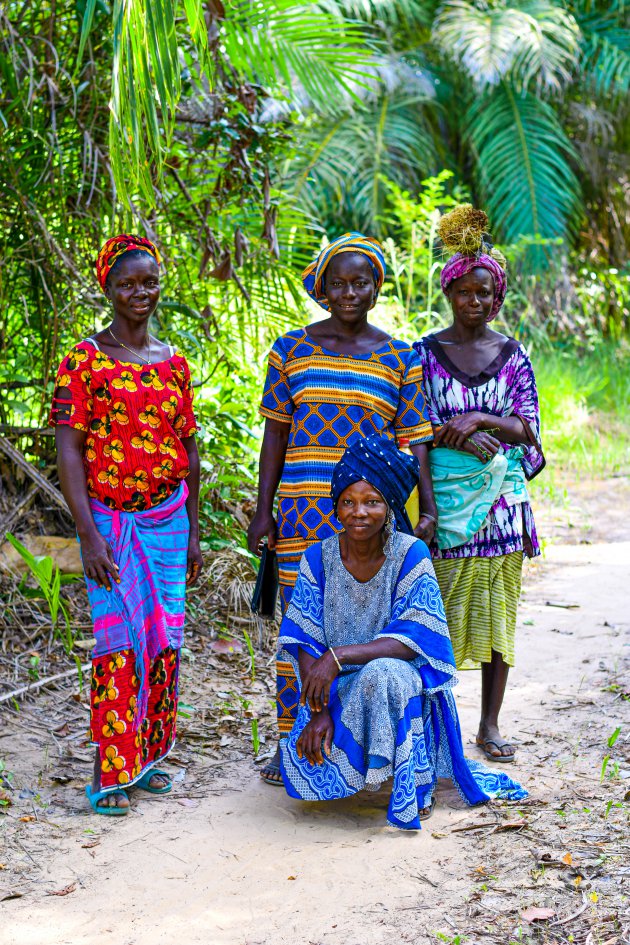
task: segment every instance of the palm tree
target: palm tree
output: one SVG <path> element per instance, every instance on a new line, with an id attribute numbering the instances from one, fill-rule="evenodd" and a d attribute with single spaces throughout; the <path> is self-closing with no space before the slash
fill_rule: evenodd
<path id="1" fill-rule="evenodd" d="M 91 271 L 96 246 L 115 228 L 136 229 L 159 241 L 165 257 L 167 278 L 162 317 L 177 316 L 170 334 L 180 334 L 209 375 L 213 370 L 255 372 L 268 338 L 287 320 L 297 295 L 294 271 L 305 263 L 302 234 L 312 225 L 274 185 L 269 173 L 273 163 L 293 145 L 289 119 L 259 121 L 272 92 L 277 101 L 289 99 L 294 82 L 319 107 L 340 107 L 356 97 L 366 54 L 361 29 L 307 3 L 295 8 L 286 0 L 255 2 L 208 0 L 115 0 L 112 11 L 102 0 L 79 0 L 84 29 L 78 32 L 75 0 L 58 0 L 54 6 L 11 1 L 0 8 L 0 179 L 1 185 L 0 267 L 0 380 L 9 383 L 15 394 L 0 403 L 0 422 L 9 422 L 20 410 L 26 423 L 43 417 L 60 348 L 89 331 L 106 311 Z"/>
<path id="2" fill-rule="evenodd" d="M 112 88 L 109 145 L 118 198 L 127 204 L 139 195 L 146 209 L 156 206 L 184 92 L 194 86 L 201 111 L 197 118 L 214 118 L 224 109 L 221 100 L 226 89 L 235 84 L 256 83 L 267 94 L 285 98 L 296 84 L 315 105 L 329 110 L 347 98 L 357 98 L 351 84 L 362 79 L 362 67 L 370 59 L 360 44 L 364 34 L 354 23 L 338 18 L 311 3 L 298 5 L 292 0 L 211 0 L 205 6 L 202 0 L 114 0 L 112 15 Z M 97 0 L 86 0 L 78 57 L 79 63 L 92 35 Z M 252 107 L 257 95 L 250 89 Z"/>
<path id="3" fill-rule="evenodd" d="M 572 241 L 612 267 L 625 263 L 630 233 L 627 163 L 629 137 L 630 37 L 628 8 L 619 0 L 474 0 L 223 0 L 114 0 L 113 10 L 102 0 L 58 0 L 54 6 L 10 1 L 0 7 L 0 266 L 0 340 L 15 403 L 2 400 L 0 412 L 43 410 L 59 345 L 93 325 L 103 312 L 103 301 L 90 274 L 95 245 L 115 227 L 134 227 L 158 239 L 165 252 L 168 278 L 164 314 L 177 313 L 176 326 L 200 352 L 209 369 L 254 363 L 269 338 L 301 304 L 296 276 L 323 233 L 355 226 L 386 234 L 391 228 L 392 195 L 408 190 L 413 200 L 425 178 L 447 167 L 454 173 L 446 189 L 464 191 L 489 208 L 497 236 L 508 243 L 524 238 L 537 265 L 546 261 L 539 239 Z M 17 394 L 35 376 L 34 396 Z M 83 17 L 83 30 L 77 31 L 76 8 Z"/>
<path id="4" fill-rule="evenodd" d="M 302 205 L 325 221 L 340 217 L 379 232 L 383 188 L 378 184 L 383 175 L 413 188 L 421 178 L 448 166 L 488 210 L 498 238 L 506 242 L 529 241 L 528 263 L 544 268 L 548 256 L 543 243 L 574 242 L 592 208 L 615 206 L 612 258 L 622 255 L 628 240 L 628 226 L 622 206 L 628 183 L 623 168 L 623 145 L 628 144 L 627 91 L 630 84 L 630 27 L 628 5 L 581 0 L 576 4 L 547 0 L 485 0 L 382 4 L 381 0 L 328 0 L 327 7 L 361 18 L 376 45 L 374 67 L 383 81 L 378 91 L 362 95 L 362 106 L 350 105 L 345 114 L 311 119 L 308 144 L 297 157 L 292 178 Z M 391 123 L 382 145 L 378 119 L 387 114 Z M 592 127 L 598 127 L 601 147 L 593 154 Z M 398 148 L 404 151 L 405 161 L 397 160 Z"/>
<path id="5" fill-rule="evenodd" d="M 579 159 L 554 105 L 569 87 L 578 59 L 579 30 L 573 17 L 565 10 L 544 0 L 532 0 L 513 6 L 496 5 L 485 9 L 462 0 L 451 0 L 441 6 L 434 23 L 433 40 L 468 76 L 468 90 L 459 119 L 459 128 L 474 157 L 473 182 L 502 239 L 513 242 L 522 237 L 565 238 L 577 225 L 580 206 L 580 190 L 576 172 Z"/>
<path id="6" fill-rule="evenodd" d="M 528 262 L 544 268 L 547 256 L 544 243 L 574 242 L 585 221 L 585 202 L 598 206 L 593 190 L 618 210 L 623 186 L 604 184 L 604 179 L 617 181 L 627 122 L 623 116 L 630 84 L 630 38 L 628 6 L 621 0 L 443 0 L 310 0 L 213 0 L 204 8 L 201 0 L 114 0 L 112 109 L 109 140 L 112 168 L 120 199 L 132 204 L 137 195 L 146 209 L 158 203 L 187 83 L 199 117 L 214 117 L 235 74 L 268 100 L 255 114 L 261 123 L 291 115 L 301 123 L 293 160 L 279 162 L 274 170 L 284 188 L 290 187 L 302 211 L 328 231 L 342 219 L 355 226 L 381 231 L 388 179 L 415 189 L 421 179 L 448 166 L 489 211 L 497 237 L 506 242 L 529 241 Z M 611 175 L 601 173 L 602 147 L 596 167 L 583 132 L 598 121 L 601 130 L 609 120 L 615 139 L 607 165 Z M 87 45 L 97 0 L 87 0 L 80 49 Z M 617 211 L 614 237 L 616 255 L 628 229 Z M 611 117 L 610 102 L 615 100 L 617 117 Z"/>

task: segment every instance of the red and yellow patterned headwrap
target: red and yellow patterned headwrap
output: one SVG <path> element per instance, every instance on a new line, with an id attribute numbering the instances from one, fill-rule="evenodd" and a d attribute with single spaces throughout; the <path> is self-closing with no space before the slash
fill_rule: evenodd
<path id="1" fill-rule="evenodd" d="M 131 234 L 122 234 L 108 239 L 100 250 L 96 262 L 96 268 L 97 278 L 102 290 L 104 291 L 107 278 L 116 261 L 126 253 L 135 250 L 139 250 L 149 253 L 156 261 L 159 267 L 161 260 L 159 253 L 155 245 L 146 238 Z"/>

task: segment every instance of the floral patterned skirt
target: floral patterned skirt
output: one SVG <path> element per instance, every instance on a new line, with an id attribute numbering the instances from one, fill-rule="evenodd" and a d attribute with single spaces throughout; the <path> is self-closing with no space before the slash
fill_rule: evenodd
<path id="1" fill-rule="evenodd" d="M 149 680 L 149 694 L 147 712 L 137 731 L 132 727 L 139 685 L 135 672 L 135 658 L 132 649 L 93 658 L 92 662 L 90 734 L 92 743 L 98 748 L 100 760 L 101 790 L 110 791 L 130 785 L 155 763 L 167 755 L 175 741 L 178 689 L 179 651 L 168 647 L 160 653 L 152 663 Z"/>

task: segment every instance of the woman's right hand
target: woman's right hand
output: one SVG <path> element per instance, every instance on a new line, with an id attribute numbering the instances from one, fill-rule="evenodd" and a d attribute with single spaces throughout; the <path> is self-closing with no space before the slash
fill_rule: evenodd
<path id="1" fill-rule="evenodd" d="M 300 759 L 304 757 L 313 765 L 322 765 L 324 761 L 322 750 L 323 741 L 323 752 L 330 757 L 334 732 L 334 724 L 328 710 L 325 709 L 312 717 L 303 730 L 297 742 L 297 754 Z"/>
<path id="2" fill-rule="evenodd" d="M 248 541 L 248 548 L 250 552 L 260 557 L 263 540 L 266 536 L 269 549 L 274 550 L 276 546 L 277 532 L 277 525 L 272 513 L 259 510 L 257 511 L 249 526 L 247 535 Z"/>
<path id="3" fill-rule="evenodd" d="M 329 702 L 331 685 L 339 673 L 339 669 L 330 650 L 326 650 L 322 656 L 312 662 L 302 681 L 302 689 L 300 697 L 300 705 L 308 705 L 313 713 L 324 711 Z"/>
<path id="4" fill-rule="evenodd" d="M 478 431 L 466 439 L 460 449 L 465 452 L 469 453 L 485 463 L 492 459 L 499 451 L 501 447 L 500 443 L 495 437 L 488 433 L 482 431 Z"/>
<path id="5" fill-rule="evenodd" d="M 434 538 L 436 527 L 436 523 L 433 517 L 427 517 L 421 513 L 417 524 L 414 530 L 414 535 L 424 541 L 428 546 Z"/>
<path id="6" fill-rule="evenodd" d="M 99 587 L 105 587 L 107 591 L 111 591 L 112 580 L 116 583 L 120 583 L 119 569 L 114 559 L 112 548 L 99 532 L 81 540 L 81 555 L 86 576 L 97 583 Z"/>

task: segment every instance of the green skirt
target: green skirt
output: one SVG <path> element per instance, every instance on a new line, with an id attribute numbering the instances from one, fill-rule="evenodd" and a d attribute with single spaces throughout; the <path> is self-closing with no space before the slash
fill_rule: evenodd
<path id="1" fill-rule="evenodd" d="M 506 555 L 491 557 L 475 557 L 451 559 L 438 559 L 433 562 L 444 603 L 457 669 L 472 669 L 491 660 L 493 650 L 499 652 L 508 665 L 514 666 L 514 645 L 517 609 L 521 588 L 523 552 L 517 551 Z"/>

